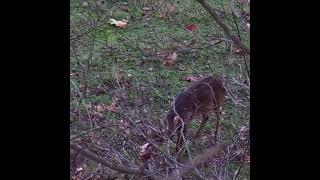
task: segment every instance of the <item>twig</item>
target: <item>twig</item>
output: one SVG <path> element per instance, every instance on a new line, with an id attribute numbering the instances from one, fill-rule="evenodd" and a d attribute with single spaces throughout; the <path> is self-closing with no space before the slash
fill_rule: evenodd
<path id="1" fill-rule="evenodd" d="M 239 46 L 245 53 L 250 54 L 250 49 L 234 35 L 231 30 L 221 19 L 216 12 L 214 8 L 209 4 L 207 0 L 197 0 L 209 13 L 214 19 L 218 25 L 222 28 L 227 36 L 234 41 L 235 44 Z"/>
<path id="2" fill-rule="evenodd" d="M 205 179 L 203 175 L 201 173 L 196 166 L 193 165 L 195 164 L 192 164 L 193 160 L 188 146 L 186 140 L 186 139 L 182 131 L 184 130 L 182 129 L 186 127 L 182 127 L 180 131 L 182 132 L 180 132 L 184 142 L 185 146 L 186 149 L 190 160 L 191 165 L 192 165 L 195 167 L 193 168 L 196 172 L 195 175 L 200 179 Z"/>
<path id="3" fill-rule="evenodd" d="M 90 130 L 75 136 L 70 139 L 70 141 L 71 141 L 79 137 L 90 133 L 96 130 L 101 129 L 106 127 L 97 126 L 99 127 L 92 128 L 91 130 Z"/>
<path id="4" fill-rule="evenodd" d="M 239 12 L 233 12 L 237 10 L 235 10 L 233 11 L 232 12 L 233 17 L 236 27 L 238 36 L 241 41 L 241 37 L 240 32 L 238 26 L 238 24 L 235 18 L 235 16 L 236 16 L 241 19 L 242 18 L 238 16 L 240 15 L 235 14 Z M 246 56 L 244 53 L 242 56 L 244 61 L 245 67 L 248 77 L 250 77 L 250 74 L 249 69 L 247 63 Z M 249 32 L 250 34 L 249 30 L 246 29 L 247 33 L 249 37 L 250 38 Z M 234 8 L 235 9 L 232 4 L 233 4 L 233 0 L 231 2 L 231 8 Z"/>
<path id="5" fill-rule="evenodd" d="M 248 149 L 249 145 L 249 138 L 247 141 L 246 148 L 243 155 L 241 163 L 233 178 L 233 180 L 237 179 L 238 176 L 240 172 L 244 162 L 244 156 Z"/>
<path id="6" fill-rule="evenodd" d="M 231 0 L 230 6 L 231 8 L 231 10 L 233 14 L 234 15 L 238 18 L 240 19 L 240 23 L 243 29 L 245 30 L 248 37 L 250 40 L 250 31 L 248 27 L 247 28 L 247 23 L 243 16 L 241 16 L 241 15 L 236 8 L 234 4 L 234 0 Z"/>
<path id="7" fill-rule="evenodd" d="M 120 166 L 118 163 L 110 161 L 112 162 L 110 162 L 103 158 L 104 157 L 99 156 L 96 154 L 88 150 L 87 150 L 80 146 L 76 144 L 71 142 L 69 147 L 79 152 L 85 156 L 101 164 L 106 166 L 111 169 L 115 170 L 122 173 L 135 174 L 142 174 L 142 172 L 137 168 L 132 168 L 130 167 Z"/>
<path id="8" fill-rule="evenodd" d="M 183 167 L 179 168 L 180 176 L 181 176 L 185 175 L 191 172 L 190 169 L 196 167 L 200 165 L 209 159 L 218 155 L 221 150 L 222 146 L 223 145 L 217 144 L 215 144 L 215 145 L 209 148 L 204 152 L 201 154 L 196 156 L 192 162 L 192 160 L 185 164 L 190 167 L 186 168 L 188 167 Z M 163 180 L 174 180 L 178 178 L 176 176 L 172 176 Z"/>

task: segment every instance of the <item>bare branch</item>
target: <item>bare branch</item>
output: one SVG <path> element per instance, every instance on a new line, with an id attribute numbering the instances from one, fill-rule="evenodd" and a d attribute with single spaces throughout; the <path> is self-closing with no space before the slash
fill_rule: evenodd
<path id="1" fill-rule="evenodd" d="M 120 164 L 115 162 L 110 162 L 90 151 L 85 149 L 82 147 L 74 143 L 70 143 L 70 148 L 71 148 L 79 152 L 85 156 L 101 164 L 106 166 L 111 169 L 115 170 L 122 173 L 135 174 L 142 174 L 142 172 L 137 168 L 132 168 L 118 165 Z"/>
<path id="2" fill-rule="evenodd" d="M 216 12 L 216 10 L 209 4 L 207 0 L 197 0 L 209 13 L 214 19 L 218 25 L 222 28 L 228 37 L 235 42 L 235 44 L 239 46 L 245 53 L 250 54 L 250 49 L 234 35 L 231 30 L 222 20 L 218 15 Z"/>
<path id="3" fill-rule="evenodd" d="M 178 170 L 180 172 L 180 176 L 186 175 L 187 173 L 191 173 L 190 168 L 193 169 L 196 167 L 197 167 L 202 164 L 209 159 L 218 155 L 222 148 L 222 145 L 218 144 L 215 144 L 215 145 L 207 149 L 206 151 L 199 155 L 194 158 L 194 160 L 192 160 L 187 163 L 186 162 L 186 166 L 182 167 Z M 175 176 L 172 176 L 166 179 L 167 180 L 172 180 L 179 179 L 179 178 Z"/>
<path id="4" fill-rule="evenodd" d="M 247 25 L 247 22 L 243 16 L 241 16 L 241 14 L 236 8 L 234 2 L 234 0 L 231 0 L 231 2 L 230 6 L 232 11 L 237 18 L 239 18 L 241 23 L 240 23 L 242 27 L 246 32 L 249 38 L 250 38 L 250 30 Z"/>
<path id="5" fill-rule="evenodd" d="M 241 171 L 241 169 L 243 165 L 245 159 L 243 158 L 245 157 L 242 157 L 241 163 L 238 169 L 235 174 L 233 179 L 235 179 L 233 180 L 237 179 L 238 176 L 240 171 Z M 246 148 L 244 152 L 244 155 L 242 156 L 244 156 L 247 151 L 249 146 L 249 142 L 250 142 L 248 138 Z"/>

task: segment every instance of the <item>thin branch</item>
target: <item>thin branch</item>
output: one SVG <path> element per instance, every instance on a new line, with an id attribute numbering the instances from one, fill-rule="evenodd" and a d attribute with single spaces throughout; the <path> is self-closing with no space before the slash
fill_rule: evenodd
<path id="1" fill-rule="evenodd" d="M 221 150 L 223 145 L 217 144 L 215 144 L 215 145 L 207 149 L 206 151 L 199 155 L 195 157 L 193 161 L 192 160 L 184 165 L 187 165 L 184 167 L 179 168 L 180 176 L 187 175 L 185 174 L 191 173 L 190 168 L 195 169 L 193 168 L 197 167 L 205 162 L 209 159 L 218 155 Z M 175 176 L 174 176 L 172 176 L 166 179 L 167 180 L 174 180 L 179 178 Z M 187 167 L 188 166 L 190 167 Z"/>
<path id="2" fill-rule="evenodd" d="M 246 152 L 247 152 L 249 145 L 249 141 L 250 143 L 249 138 L 247 141 L 246 148 L 243 155 L 241 163 L 237 171 L 236 172 L 234 177 L 233 178 L 234 180 L 237 179 L 238 176 L 240 171 L 241 171 L 241 169 L 244 163 L 244 158 Z"/>
<path id="3" fill-rule="evenodd" d="M 231 4 L 230 5 L 232 13 L 238 18 L 240 19 L 240 23 L 242 27 L 246 32 L 249 39 L 250 39 L 250 31 L 247 25 L 248 21 L 247 23 L 245 19 L 242 15 L 241 17 L 241 13 L 236 9 L 234 2 L 234 0 L 231 0 Z"/>
<path id="4" fill-rule="evenodd" d="M 224 31 L 229 38 L 234 41 L 235 44 L 239 46 L 245 53 L 250 54 L 250 49 L 234 35 L 231 30 L 222 20 L 218 15 L 216 12 L 216 10 L 209 4 L 207 0 L 197 0 L 208 12 L 214 19 L 216 22 Z"/>
<path id="5" fill-rule="evenodd" d="M 97 162 L 102 164 L 102 165 L 106 166 L 111 169 L 115 170 L 122 173 L 135 174 L 142 174 L 142 172 L 137 168 L 132 168 L 118 165 L 120 163 L 110 162 L 106 160 L 102 157 L 88 150 L 87 150 L 80 146 L 74 143 L 70 142 L 70 148 L 71 148 L 79 152 L 85 156 Z"/>
<path id="6" fill-rule="evenodd" d="M 93 128 L 90 130 L 83 133 L 77 135 L 73 137 L 71 137 L 70 141 L 71 139 L 71 141 L 81 136 L 83 136 L 92 132 L 96 130 L 98 130 L 102 128 L 106 128 L 103 126 L 98 126 L 94 128 Z"/>

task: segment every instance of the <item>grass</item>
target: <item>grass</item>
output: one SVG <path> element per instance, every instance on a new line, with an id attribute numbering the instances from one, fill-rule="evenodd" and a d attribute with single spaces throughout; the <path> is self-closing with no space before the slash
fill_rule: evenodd
<path id="1" fill-rule="evenodd" d="M 176 43 L 190 40 L 192 34 L 184 29 L 184 24 L 193 23 L 199 25 L 198 39 L 205 39 L 209 36 L 224 37 L 222 31 L 217 26 L 212 19 L 198 3 L 194 1 L 178 2 L 179 13 L 169 20 L 162 20 L 157 13 L 150 16 L 150 20 L 139 20 L 140 14 L 136 7 L 129 3 L 124 4 L 116 1 L 113 5 L 111 1 L 104 7 L 110 7 L 110 10 L 105 12 L 106 21 L 110 18 L 120 20 L 132 15 L 136 20 L 129 20 L 128 27 L 124 29 L 119 29 L 109 24 L 105 23 L 74 42 L 74 49 L 71 48 L 70 66 L 72 74 L 77 74 L 77 76 L 71 76 L 71 108 L 78 113 L 71 113 L 71 136 L 91 128 L 90 123 L 87 119 L 86 105 L 96 105 L 100 103 L 109 105 L 116 94 L 125 94 L 123 99 L 119 101 L 118 105 L 134 118 L 144 118 L 155 121 L 164 117 L 165 112 L 169 110 L 172 98 L 189 84 L 181 77 L 196 75 L 203 75 L 217 73 L 225 73 L 231 77 L 244 76 L 236 62 L 242 61 L 237 55 L 229 54 L 229 50 L 223 42 L 213 47 L 205 48 L 193 52 L 189 51 L 178 53 L 177 61 L 170 68 L 162 65 L 159 59 L 152 56 L 145 56 L 140 50 L 145 48 L 161 50 L 180 48 Z M 248 122 L 249 116 L 248 110 L 242 111 L 235 107 L 231 100 L 226 99 L 222 124 L 227 135 L 221 135 L 222 141 L 230 141 L 237 132 L 239 127 Z M 90 20 L 98 17 L 87 7 L 83 7 L 79 1 L 72 0 L 71 5 L 71 21 L 75 31 L 85 32 L 90 24 Z M 104 124 L 108 122 L 118 122 L 121 114 L 105 111 L 97 124 Z M 215 126 L 214 115 L 212 115 L 204 130 L 205 134 L 212 133 Z M 249 179 L 249 165 L 245 165 L 241 171 L 239 179 Z M 125 87 L 118 84 L 116 78 L 120 71 L 124 81 L 130 82 L 131 86 Z M 200 146 L 191 146 L 194 153 L 199 152 L 202 144 L 207 142 L 200 140 L 195 144 Z M 217 8 L 228 7 L 227 1 L 213 1 Z M 234 172 L 240 164 L 235 163 L 230 166 L 230 172 Z M 190 126 L 195 132 L 199 124 L 194 121 Z M 231 16 L 226 16 L 229 23 L 234 29 L 234 25 L 231 20 Z M 127 11 L 119 9 L 120 5 L 129 7 Z M 97 87 L 100 87 L 106 91 L 97 93 Z M 248 95 L 244 93 L 239 94 L 244 97 Z M 90 5 L 95 1 L 88 1 Z"/>

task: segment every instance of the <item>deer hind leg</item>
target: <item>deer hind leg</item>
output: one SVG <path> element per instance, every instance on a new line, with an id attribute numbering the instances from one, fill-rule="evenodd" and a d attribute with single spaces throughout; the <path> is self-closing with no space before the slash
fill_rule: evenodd
<path id="1" fill-rule="evenodd" d="M 202 132 L 205 125 L 208 120 L 209 116 L 206 114 L 200 114 L 201 118 L 201 122 L 200 126 L 198 130 L 194 136 L 194 138 L 198 138 Z"/>

